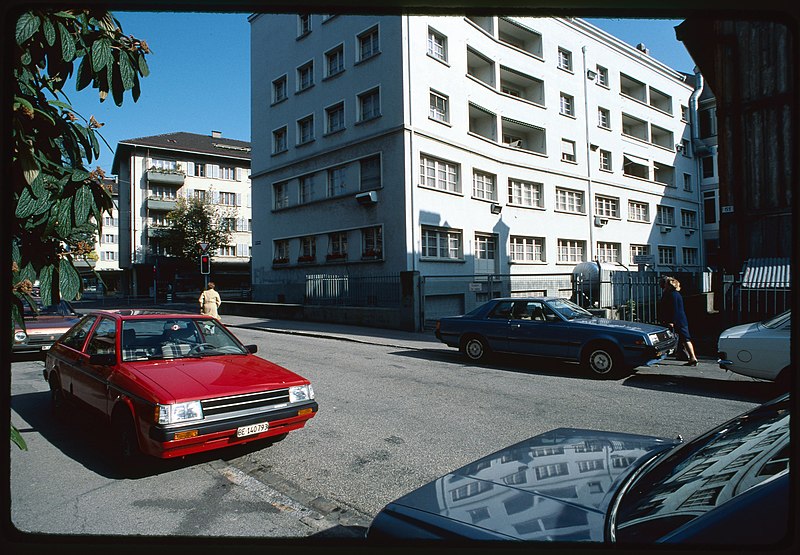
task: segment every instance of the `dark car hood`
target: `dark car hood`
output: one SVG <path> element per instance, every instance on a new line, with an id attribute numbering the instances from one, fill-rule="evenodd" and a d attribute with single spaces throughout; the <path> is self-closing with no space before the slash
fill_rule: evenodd
<path id="1" fill-rule="evenodd" d="M 570 323 L 613 328 L 616 330 L 626 330 L 637 331 L 645 333 L 654 333 L 665 330 L 665 326 L 644 323 L 595 317 L 587 317 L 583 318 L 576 318 L 570 321 Z"/>
<path id="2" fill-rule="evenodd" d="M 562 428 L 536 436 L 501 450 L 431 482 L 387 505 L 383 512 L 396 515 L 403 521 L 415 520 L 444 529 L 477 537 L 495 537 L 537 541 L 603 541 L 605 515 L 613 495 L 632 472 L 654 456 L 677 445 L 677 441 L 649 436 Z"/>
<path id="3" fill-rule="evenodd" d="M 55 315 L 40 315 L 36 316 L 25 316 L 25 328 L 29 333 L 35 330 L 39 333 L 46 333 L 46 331 L 51 329 L 56 330 L 60 330 L 62 333 L 72 327 L 75 323 L 79 321 L 81 317 L 80 315 L 71 316 Z M 16 329 L 20 329 L 18 325 Z"/>
<path id="4" fill-rule="evenodd" d="M 124 363 L 133 379 L 148 382 L 155 391 L 159 391 L 160 401 L 164 402 L 202 399 L 284 388 L 294 385 L 306 384 L 307 380 L 284 368 L 254 355 L 225 355 L 202 358 L 188 358 L 169 360 L 139 361 Z"/>

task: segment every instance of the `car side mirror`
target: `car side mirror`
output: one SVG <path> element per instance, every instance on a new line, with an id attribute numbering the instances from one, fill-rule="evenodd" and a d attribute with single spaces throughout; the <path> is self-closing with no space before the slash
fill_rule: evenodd
<path id="1" fill-rule="evenodd" d="M 259 350 L 258 349 L 257 345 L 253 344 L 249 345 L 246 345 L 245 347 L 248 352 L 253 354 L 257 352 Z"/>
<path id="2" fill-rule="evenodd" d="M 104 353 L 102 354 L 96 354 L 90 355 L 89 359 L 89 363 L 92 364 L 104 366 L 112 366 L 116 364 L 116 354 L 112 353 Z"/>

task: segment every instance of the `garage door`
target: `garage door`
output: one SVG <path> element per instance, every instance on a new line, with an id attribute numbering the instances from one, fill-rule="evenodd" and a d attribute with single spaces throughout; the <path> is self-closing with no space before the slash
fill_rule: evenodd
<path id="1" fill-rule="evenodd" d="M 425 328 L 430 329 L 434 328 L 437 320 L 442 317 L 464 314 L 464 294 L 452 294 L 450 295 L 430 295 L 425 297 L 424 313 L 425 321 Z"/>

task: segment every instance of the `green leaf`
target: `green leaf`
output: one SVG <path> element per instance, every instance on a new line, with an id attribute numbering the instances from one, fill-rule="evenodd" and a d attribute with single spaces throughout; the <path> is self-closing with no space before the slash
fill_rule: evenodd
<path id="1" fill-rule="evenodd" d="M 43 305 L 46 306 L 53 304 L 52 290 L 53 282 L 54 265 L 50 264 L 45 266 L 40 270 L 38 278 L 40 285 L 40 295 Z"/>
<path id="2" fill-rule="evenodd" d="M 74 203 L 75 225 L 79 226 L 86 222 L 94 200 L 89 186 L 84 185 L 77 190 L 74 197 Z"/>
<path id="3" fill-rule="evenodd" d="M 17 202 L 17 207 L 15 212 L 15 216 L 21 219 L 25 219 L 33 215 L 36 208 L 37 199 L 33 196 L 29 187 L 24 187 Z"/>
<path id="4" fill-rule="evenodd" d="M 120 76 L 124 90 L 131 90 L 134 85 L 135 72 L 131 64 L 130 58 L 126 55 L 121 55 L 119 61 Z"/>
<path id="5" fill-rule="evenodd" d="M 113 63 L 113 59 L 110 42 L 108 38 L 103 38 L 93 41 L 91 48 L 92 69 L 96 72 L 99 72 Z"/>
<path id="6" fill-rule="evenodd" d="M 62 56 L 65 62 L 72 62 L 76 55 L 75 41 L 69 32 L 63 24 L 59 22 L 58 27 L 61 43 Z"/>
<path id="7" fill-rule="evenodd" d="M 76 82 L 76 90 L 80 91 L 89 85 L 92 81 L 93 76 L 91 69 L 91 64 L 88 59 L 88 57 L 84 57 L 81 61 L 79 65 Z"/>
<path id="8" fill-rule="evenodd" d="M 55 43 L 56 37 L 56 31 L 52 21 L 48 16 L 43 19 L 43 27 L 44 35 L 48 45 L 52 47 Z"/>
<path id="9" fill-rule="evenodd" d="M 59 288 L 61 296 L 69 300 L 75 299 L 79 291 L 81 282 L 80 277 L 77 271 L 74 267 L 72 261 L 65 257 L 60 260 L 59 269 Z"/>
<path id="10" fill-rule="evenodd" d="M 28 450 L 27 445 L 25 441 L 19 431 L 12 425 L 10 425 L 10 439 L 19 449 L 24 450 Z"/>
<path id="11" fill-rule="evenodd" d="M 71 181 L 76 182 L 80 182 L 85 181 L 90 178 L 90 173 L 85 170 L 81 169 L 75 169 L 72 173 L 71 177 Z"/>
<path id="12" fill-rule="evenodd" d="M 140 55 L 138 60 L 139 70 L 140 74 L 144 77 L 148 76 L 150 72 L 149 73 L 149 68 L 145 58 L 143 55 Z"/>
<path id="13" fill-rule="evenodd" d="M 39 30 L 41 22 L 37 16 L 30 12 L 26 12 L 20 16 L 16 24 L 16 41 L 18 45 L 21 45 L 30 38 Z"/>
<path id="14" fill-rule="evenodd" d="M 71 233 L 72 227 L 72 221 L 71 212 L 73 203 L 71 198 L 66 198 L 59 201 L 56 213 L 56 222 L 55 229 L 60 237 L 66 237 Z"/>

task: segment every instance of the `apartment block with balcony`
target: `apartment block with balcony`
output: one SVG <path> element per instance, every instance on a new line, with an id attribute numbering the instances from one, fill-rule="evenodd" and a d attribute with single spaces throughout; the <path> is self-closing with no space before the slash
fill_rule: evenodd
<path id="1" fill-rule="evenodd" d="M 253 202 L 271 213 L 254 223 L 253 289 L 256 299 L 275 300 L 273 283 L 313 274 L 386 275 L 411 270 L 426 276 L 517 274 L 570 272 L 578 262 L 591 261 L 630 266 L 643 258 L 660 271 L 694 270 L 702 267 L 698 166 L 689 147 L 693 77 L 673 70 L 649 56 L 644 46 L 632 47 L 582 20 L 569 18 L 259 14 L 251 16 Z"/>
<path id="2" fill-rule="evenodd" d="M 232 233 L 230 244 L 212 253 L 212 278 L 223 287 L 250 287 L 251 228 L 252 218 L 250 175 L 250 143 L 226 138 L 216 131 L 209 136 L 180 132 L 126 140 L 118 143 L 112 170 L 118 175 L 119 191 L 119 266 L 125 273 L 126 290 L 133 294 L 152 295 L 154 285 L 160 292 L 170 284 L 178 291 L 195 289 L 203 283 L 198 266 L 185 267 L 178 265 L 160 243 L 160 232 L 168 225 L 167 214 L 174 209 L 179 197 L 207 197 L 224 212 L 225 221 Z"/>

